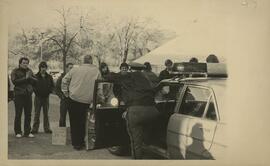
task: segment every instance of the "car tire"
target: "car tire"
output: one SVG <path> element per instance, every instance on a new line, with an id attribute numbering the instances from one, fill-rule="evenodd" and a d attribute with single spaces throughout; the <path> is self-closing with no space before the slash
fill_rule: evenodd
<path id="1" fill-rule="evenodd" d="M 108 151 L 112 154 L 119 156 L 127 156 L 131 155 L 129 146 L 115 146 L 108 148 Z"/>

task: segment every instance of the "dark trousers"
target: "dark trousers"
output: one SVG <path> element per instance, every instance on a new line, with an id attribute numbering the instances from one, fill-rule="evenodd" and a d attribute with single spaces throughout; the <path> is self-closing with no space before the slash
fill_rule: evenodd
<path id="1" fill-rule="evenodd" d="M 24 134 L 27 135 L 29 134 L 31 130 L 31 125 L 30 127 L 31 122 L 31 118 L 32 104 L 32 95 L 15 95 L 14 104 L 15 104 L 15 108 L 16 114 L 15 112 L 14 128 L 15 134 L 22 134 L 21 125 L 21 119 L 22 113 L 24 110 Z"/>
<path id="2" fill-rule="evenodd" d="M 72 145 L 75 146 L 81 146 L 84 144 L 86 121 L 87 109 L 89 108 L 89 104 L 81 103 L 73 100 L 69 98 L 69 105 L 68 103 L 69 109 L 68 107 L 70 121 L 71 137 Z"/>
<path id="3" fill-rule="evenodd" d="M 143 158 L 143 154 L 142 147 L 145 141 L 149 139 L 150 133 L 152 126 L 154 126 L 157 119 L 159 115 L 159 113 L 155 107 L 153 106 L 129 106 L 127 110 L 126 120 L 127 126 L 127 130 L 130 137 L 131 149 L 132 157 L 135 159 L 141 159 Z"/>
<path id="4" fill-rule="evenodd" d="M 63 98 L 65 99 L 61 99 L 60 102 L 60 114 L 59 127 L 66 127 L 66 117 L 68 110 L 68 98 Z"/>
<path id="5" fill-rule="evenodd" d="M 35 111 L 34 122 L 32 131 L 35 132 L 37 132 L 39 129 L 40 121 L 40 117 L 41 107 L 43 111 L 43 123 L 44 131 L 46 131 L 50 130 L 49 118 L 48 114 L 49 108 L 49 97 L 43 97 L 35 96 L 34 103 Z"/>

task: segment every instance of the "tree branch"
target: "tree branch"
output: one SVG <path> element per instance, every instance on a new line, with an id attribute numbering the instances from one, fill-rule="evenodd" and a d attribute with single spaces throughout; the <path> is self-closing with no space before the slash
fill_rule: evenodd
<path id="1" fill-rule="evenodd" d="M 70 40 L 66 48 L 66 52 L 68 52 L 69 49 L 72 42 L 76 36 L 78 32 L 76 32 Z"/>
<path id="2" fill-rule="evenodd" d="M 8 51 L 15 55 L 18 55 L 18 53 L 16 53 L 13 51 L 9 49 Z"/>
<path id="3" fill-rule="evenodd" d="M 47 40 L 51 40 L 54 41 L 62 50 L 63 48 L 59 41 L 55 39 L 52 37 Z"/>

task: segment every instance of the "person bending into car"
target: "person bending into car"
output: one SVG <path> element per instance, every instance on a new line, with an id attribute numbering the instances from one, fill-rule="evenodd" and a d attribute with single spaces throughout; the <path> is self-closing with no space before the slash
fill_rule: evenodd
<path id="1" fill-rule="evenodd" d="M 71 141 L 74 149 L 78 150 L 82 150 L 85 145 L 84 141 L 87 110 L 93 101 L 93 95 L 95 80 L 101 78 L 99 70 L 96 66 L 92 64 L 93 62 L 91 54 L 84 56 L 84 63 L 80 66 L 76 68 L 72 68 L 65 76 L 62 81 L 61 88 L 63 94 L 67 97 L 69 97 L 68 102 L 68 108 L 70 120 L 71 134 Z"/>
<path id="2" fill-rule="evenodd" d="M 65 96 L 61 90 L 61 85 L 63 77 L 73 68 L 73 63 L 67 63 L 66 65 L 66 69 L 65 71 L 67 72 L 62 73 L 60 77 L 57 79 L 55 91 L 57 96 L 60 98 L 60 112 L 59 127 L 66 127 L 66 115 L 68 111 L 68 98 L 66 97 Z"/>
<path id="3" fill-rule="evenodd" d="M 40 117 L 41 107 L 43 110 L 43 118 L 44 118 L 43 122 L 44 132 L 47 133 L 52 133 L 52 131 L 50 128 L 49 118 L 48 114 L 49 110 L 49 96 L 52 92 L 54 88 L 54 84 L 52 76 L 47 73 L 47 67 L 48 69 L 47 63 L 43 61 L 39 65 L 39 70 L 37 74 L 35 75 L 37 79 L 37 81 L 34 87 L 35 96 L 34 100 L 35 114 L 33 127 L 31 133 L 34 134 L 38 133 L 40 122 Z"/>
<path id="4" fill-rule="evenodd" d="M 149 136 L 146 129 L 148 129 L 155 122 L 159 115 L 159 113 L 155 107 L 154 98 L 154 92 L 151 83 L 141 71 L 140 71 L 144 65 L 130 64 L 131 72 L 127 72 L 123 74 L 118 75 L 118 78 L 110 78 L 117 82 L 121 85 L 121 95 L 124 102 L 127 108 L 122 117 L 126 119 L 127 129 L 130 138 L 131 148 L 131 154 L 134 159 L 143 159 L 143 152 L 142 147 L 145 142 Z"/>

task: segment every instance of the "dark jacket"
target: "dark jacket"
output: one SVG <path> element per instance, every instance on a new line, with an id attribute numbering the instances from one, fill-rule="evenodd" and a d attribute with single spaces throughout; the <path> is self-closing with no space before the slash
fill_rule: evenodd
<path id="1" fill-rule="evenodd" d="M 52 94 L 53 88 L 54 90 L 54 85 L 52 76 L 47 73 L 45 73 L 45 77 L 42 77 L 41 73 L 39 71 L 36 75 L 36 77 L 38 81 L 35 83 L 34 88 L 35 95 L 41 97 L 48 97 L 51 92 Z"/>
<path id="2" fill-rule="evenodd" d="M 12 89 L 11 91 L 11 85 L 9 77 L 8 78 L 8 101 L 10 101 L 14 99 L 14 93 Z"/>
<path id="3" fill-rule="evenodd" d="M 172 74 L 171 76 L 169 72 L 167 69 L 165 69 L 161 71 L 159 75 L 159 81 L 166 79 L 172 78 Z"/>
<path id="4" fill-rule="evenodd" d="M 62 80 L 66 74 L 64 73 L 61 74 L 61 75 L 57 80 L 55 88 L 55 92 L 57 96 L 61 99 L 64 99 L 65 97 L 61 89 L 61 86 Z"/>
<path id="5" fill-rule="evenodd" d="M 149 106 L 154 105 L 154 91 L 152 87 L 151 83 L 147 77 L 141 72 L 132 72 L 125 75 L 123 75 L 114 73 L 109 79 L 113 81 L 114 83 L 115 84 L 121 87 L 121 98 L 124 102 L 126 106 L 131 106 L 140 105 Z"/>
<path id="6" fill-rule="evenodd" d="M 151 71 L 146 71 L 144 72 L 143 72 L 146 76 L 151 82 L 152 83 L 152 87 L 156 87 L 159 82 L 159 79 L 156 74 Z"/>
<path id="7" fill-rule="evenodd" d="M 12 71 L 11 76 L 11 80 L 14 85 L 14 92 L 15 96 L 20 95 L 32 95 L 33 91 L 33 87 L 34 83 L 38 80 L 35 78 L 31 69 L 16 68 Z M 32 77 L 26 78 L 26 73 L 29 72 L 31 76 Z"/>

